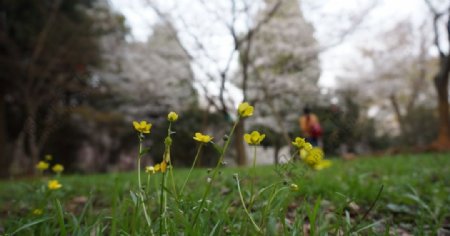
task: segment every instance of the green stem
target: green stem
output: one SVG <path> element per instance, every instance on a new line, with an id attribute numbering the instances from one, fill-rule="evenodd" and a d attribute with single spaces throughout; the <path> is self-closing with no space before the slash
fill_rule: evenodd
<path id="1" fill-rule="evenodd" d="M 253 159 L 253 164 L 251 174 L 252 172 L 252 178 L 250 196 L 250 201 L 249 206 L 250 210 L 252 208 L 254 199 L 253 200 L 254 195 L 254 191 L 255 175 L 256 157 L 256 145 L 254 146 Z"/>
<path id="2" fill-rule="evenodd" d="M 180 193 L 183 193 L 183 191 L 190 177 L 191 173 L 195 166 L 198 158 L 203 146 L 203 143 L 201 143 L 198 149 L 192 165 L 190 170 L 180 191 Z"/>
<path id="3" fill-rule="evenodd" d="M 244 210 L 252 223 L 257 231 L 257 232 L 261 232 L 261 230 L 255 222 L 252 217 L 245 205 L 245 203 L 242 194 L 239 181 L 238 175 L 236 173 L 236 181 L 240 198 L 241 202 L 243 206 Z"/>
<path id="4" fill-rule="evenodd" d="M 231 138 L 239 121 L 239 118 L 234 124 L 228 136 L 228 138 L 226 142 L 225 143 L 223 150 L 215 168 L 212 175 L 208 185 L 207 186 L 202 198 L 199 208 L 198 208 L 193 221 L 192 226 L 194 227 L 196 223 L 202 208 L 206 199 L 207 195 L 208 195 L 211 188 L 213 182 L 218 172 L 218 170 L 222 162 L 227 149 L 230 143 Z"/>
<path id="5" fill-rule="evenodd" d="M 144 214 L 147 224 L 148 225 L 150 230 L 151 230 L 151 220 L 149 216 L 148 215 L 144 199 L 142 192 L 140 193 L 141 203 L 143 207 Z"/>
<path id="6" fill-rule="evenodd" d="M 163 220 L 165 217 L 165 199 L 164 195 L 165 189 L 164 191 L 165 179 L 166 173 L 163 173 L 162 176 L 161 186 L 160 195 L 160 231 L 159 231 L 161 236 L 163 232 Z"/>
<path id="7" fill-rule="evenodd" d="M 138 183 L 139 191 L 143 190 L 142 189 L 141 180 L 141 175 L 140 171 L 141 167 L 140 164 L 142 149 L 142 140 L 143 139 L 139 138 L 139 145 L 138 162 L 137 164 L 138 168 Z"/>
<path id="8" fill-rule="evenodd" d="M 147 178 L 146 188 L 145 191 L 146 189 L 146 194 L 149 195 L 150 185 L 150 177 L 152 173 L 148 173 Z"/>
<path id="9" fill-rule="evenodd" d="M 175 196 L 178 200 L 178 196 L 174 179 L 173 170 L 173 166 L 171 160 L 171 156 L 168 161 L 168 166 L 170 166 L 170 169 L 169 169 L 172 185 L 173 191 L 175 195 Z M 168 133 L 167 135 L 170 139 L 172 132 L 171 130 L 172 122 L 169 122 Z M 169 145 L 170 146 L 166 147 L 166 155 L 170 155 L 170 150 L 171 146 Z"/>

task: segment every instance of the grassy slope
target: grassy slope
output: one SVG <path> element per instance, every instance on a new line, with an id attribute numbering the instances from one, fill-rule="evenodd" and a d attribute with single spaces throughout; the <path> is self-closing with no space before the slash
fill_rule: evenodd
<path id="1" fill-rule="evenodd" d="M 302 168 L 292 167 L 294 169 L 280 171 L 273 166 L 258 166 L 256 172 L 258 189 L 271 183 L 279 181 L 294 182 L 300 186 L 300 190 L 291 200 L 294 208 L 314 202 L 319 196 L 322 200 L 322 221 L 327 217 L 327 212 L 340 212 L 339 209 L 347 210 L 352 218 L 357 219 L 361 217 L 370 206 L 382 184 L 384 189 L 378 202 L 365 221 L 370 222 L 382 220 L 387 224 L 400 227 L 408 231 L 413 232 L 440 227 L 444 224 L 448 224 L 450 209 L 450 154 L 423 154 L 375 158 L 362 158 L 352 161 L 335 161 L 331 168 L 317 172 L 306 171 Z M 114 173 L 110 174 L 82 176 L 72 175 L 63 177 L 61 181 L 64 185 L 65 191 L 63 202 L 67 205 L 75 196 L 93 196 L 94 204 L 99 211 L 108 212 L 116 197 L 125 198 L 129 197 L 128 190 L 136 185 L 135 173 Z M 33 192 L 42 184 L 42 180 L 29 180 L 27 181 L 18 181 L 0 182 L 0 219 L 22 217 L 34 207 L 29 203 L 33 201 Z M 238 173 L 244 187 L 248 193 L 248 175 L 251 173 L 248 168 L 225 168 L 221 174 L 217 183 L 214 187 L 210 199 L 221 208 L 230 210 L 237 200 L 236 183 L 232 174 Z M 199 169 L 194 172 L 186 189 L 190 199 L 199 199 L 205 185 L 208 173 L 207 169 Z M 180 185 L 187 175 L 187 170 L 175 169 L 176 180 Z M 156 182 L 150 185 L 156 188 Z M 295 174 L 299 174 L 299 178 L 295 178 Z M 157 181 L 157 176 L 152 179 Z M 278 173 L 283 173 L 281 177 Z"/>

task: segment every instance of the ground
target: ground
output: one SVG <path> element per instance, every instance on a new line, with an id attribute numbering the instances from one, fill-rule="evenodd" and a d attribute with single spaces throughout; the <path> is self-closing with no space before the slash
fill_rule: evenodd
<path id="1" fill-rule="evenodd" d="M 333 167 L 319 171 L 308 170 L 299 163 L 294 165 L 272 166 L 260 166 L 255 169 L 256 183 L 255 188 L 259 194 L 250 210 L 257 222 L 261 222 L 266 234 L 289 234 L 310 233 L 312 223 L 318 233 L 357 232 L 365 234 L 377 234 L 388 231 L 396 235 L 415 234 L 450 234 L 450 154 L 418 154 L 380 157 L 363 157 L 349 161 L 333 160 Z M 53 194 L 50 199 L 59 199 L 64 210 L 65 225 L 72 235 L 85 235 L 95 231 L 101 234 L 127 233 L 139 232 L 138 228 L 143 226 L 142 218 L 131 214 L 133 197 L 129 190 L 136 187 L 136 173 L 111 173 L 98 175 L 69 175 L 61 177 L 60 181 L 63 185 L 60 192 Z M 58 233 L 60 222 L 48 216 L 45 212 L 53 212 L 59 207 L 48 202 L 48 197 L 38 197 L 44 193 L 49 175 L 32 180 L 14 180 L 0 182 L 0 233 L 11 233 L 19 229 L 19 235 Z M 242 210 L 236 183 L 236 173 L 240 181 L 244 198 L 248 198 L 252 172 L 251 168 L 224 168 L 213 186 L 206 209 L 198 223 L 206 227 L 194 231 L 200 234 L 222 235 L 227 234 L 254 234 L 250 226 L 246 230 L 242 225 L 249 223 Z M 200 199 L 210 173 L 209 169 L 196 169 L 193 174 L 184 192 L 179 194 L 186 196 L 179 209 L 190 210 L 182 204 L 195 204 Z M 158 199 L 150 193 L 149 204 L 151 218 L 158 217 Z M 186 177 L 188 170 L 174 168 L 175 182 L 180 186 Z M 174 210 L 169 221 L 169 226 L 188 224 Z M 262 219 L 260 212 L 265 211 L 269 196 L 275 196 L 266 219 Z M 267 186 L 278 183 L 281 188 L 279 195 L 270 195 Z M 158 176 L 152 176 L 150 183 L 150 192 L 157 193 Z M 31 212 L 40 205 L 45 213 L 36 217 Z M 289 191 L 290 183 L 296 183 L 300 189 L 295 192 Z M 317 216 L 310 217 L 314 209 L 318 212 Z"/>

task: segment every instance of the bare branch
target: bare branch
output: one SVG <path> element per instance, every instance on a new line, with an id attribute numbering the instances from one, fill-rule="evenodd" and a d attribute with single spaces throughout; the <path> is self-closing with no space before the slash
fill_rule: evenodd
<path id="1" fill-rule="evenodd" d="M 433 15 L 433 28 L 435 37 L 434 39 L 434 43 L 438 51 L 441 58 L 444 58 L 445 56 L 445 55 L 440 44 L 439 38 L 440 40 L 440 35 L 438 27 L 438 22 L 441 16 L 443 16 L 443 13 L 439 13 L 434 7 L 430 1 L 431 0 L 425 0 L 426 3 Z"/>

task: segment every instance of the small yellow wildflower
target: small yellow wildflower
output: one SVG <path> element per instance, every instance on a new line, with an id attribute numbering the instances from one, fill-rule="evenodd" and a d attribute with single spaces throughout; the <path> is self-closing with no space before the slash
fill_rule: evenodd
<path id="1" fill-rule="evenodd" d="M 161 172 L 164 173 L 165 173 L 167 168 L 167 165 L 166 161 L 163 160 L 160 165 L 161 167 Z"/>
<path id="2" fill-rule="evenodd" d="M 45 160 L 47 161 L 51 161 L 53 158 L 53 156 L 49 154 L 45 155 Z"/>
<path id="3" fill-rule="evenodd" d="M 205 135 L 201 133 L 197 132 L 193 138 L 195 140 L 202 143 L 208 143 L 214 138 L 208 135 Z"/>
<path id="4" fill-rule="evenodd" d="M 171 111 L 168 115 L 168 119 L 170 122 L 174 122 L 178 120 L 178 114 L 172 111 L 172 113 Z"/>
<path id="5" fill-rule="evenodd" d="M 238 107 L 238 113 L 240 117 L 249 117 L 253 115 L 253 113 L 254 107 L 250 105 L 246 102 L 242 102 Z"/>
<path id="6" fill-rule="evenodd" d="M 299 186 L 297 184 L 291 183 L 290 188 L 291 191 L 295 192 L 299 191 Z"/>
<path id="7" fill-rule="evenodd" d="M 312 167 L 313 167 L 317 164 L 322 160 L 324 155 L 322 150 L 319 148 L 312 148 L 309 152 L 308 150 L 307 156 L 303 159 L 305 163 Z"/>
<path id="8" fill-rule="evenodd" d="M 298 137 L 296 137 L 294 141 L 295 142 L 292 142 L 293 145 L 299 149 L 304 148 L 305 144 L 309 142 L 306 142 L 304 138 Z"/>
<path id="9" fill-rule="evenodd" d="M 145 172 L 149 174 L 155 174 L 156 172 L 155 167 L 151 166 L 147 166 L 145 169 Z"/>
<path id="10" fill-rule="evenodd" d="M 47 170 L 49 167 L 49 163 L 48 163 L 44 161 L 39 161 L 37 165 L 36 166 L 37 169 L 41 171 Z"/>
<path id="11" fill-rule="evenodd" d="M 142 122 L 133 121 L 133 125 L 135 129 L 136 130 L 141 133 L 148 134 L 150 133 L 150 130 L 152 126 L 152 124 L 147 122 L 148 121 L 140 121 Z"/>
<path id="12" fill-rule="evenodd" d="M 161 170 L 161 165 L 160 164 L 156 164 L 154 167 L 154 171 L 157 172 Z"/>
<path id="13" fill-rule="evenodd" d="M 320 161 L 312 167 L 316 170 L 320 170 L 330 167 L 332 164 L 330 160 L 320 160 Z"/>
<path id="14" fill-rule="evenodd" d="M 265 134 L 261 134 L 257 131 L 254 131 L 249 134 L 244 134 L 244 139 L 248 144 L 253 145 L 259 145 L 264 138 L 265 138 Z"/>
<path id="15" fill-rule="evenodd" d="M 37 208 L 33 210 L 32 213 L 34 215 L 38 216 L 43 214 L 43 210 L 38 208 Z"/>
<path id="16" fill-rule="evenodd" d="M 310 151 L 313 147 L 311 143 L 307 142 L 303 145 L 305 146 L 302 148 L 306 151 Z"/>
<path id="17" fill-rule="evenodd" d="M 56 190 L 62 187 L 62 185 L 57 181 L 59 180 L 50 180 L 48 183 L 48 188 L 51 190 Z"/>
<path id="18" fill-rule="evenodd" d="M 55 164 L 52 168 L 52 170 L 56 173 L 60 173 L 64 171 L 64 166 L 60 164 Z"/>
<path id="19" fill-rule="evenodd" d="M 304 149 L 300 149 L 299 151 L 299 155 L 302 160 L 303 160 L 307 157 L 308 153 L 309 152 Z"/>

